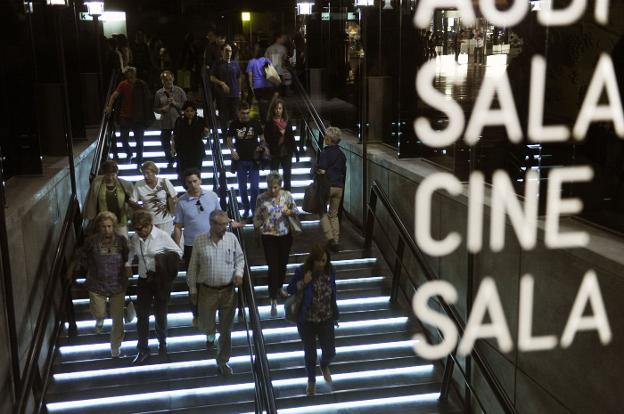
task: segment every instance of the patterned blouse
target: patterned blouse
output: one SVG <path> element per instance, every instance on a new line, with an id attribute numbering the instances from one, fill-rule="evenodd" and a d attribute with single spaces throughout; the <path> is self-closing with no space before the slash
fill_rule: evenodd
<path id="1" fill-rule="evenodd" d="M 329 274 L 323 274 L 313 278 L 312 285 L 313 283 L 313 291 L 312 302 L 306 313 L 305 318 L 306 321 L 318 323 L 332 319 L 333 315 L 332 306 L 332 288 Z"/>
<path id="2" fill-rule="evenodd" d="M 291 193 L 285 190 L 280 190 L 279 197 L 275 198 L 268 191 L 263 193 L 257 198 L 255 215 L 254 216 L 254 227 L 259 229 L 263 235 L 282 236 L 287 235 L 290 231 L 288 217 L 281 213 L 286 209 L 294 210 L 297 215 L 297 207 Z"/>
<path id="3" fill-rule="evenodd" d="M 115 235 L 113 243 L 107 247 L 102 246 L 99 234 L 95 234 L 85 240 L 84 245 L 78 250 L 78 261 L 80 268 L 85 269 L 87 273 L 85 286 L 87 290 L 103 295 L 108 296 L 116 294 L 125 291 L 128 280 L 125 271 L 125 263 L 128 257 L 128 246 L 127 241 L 123 236 Z"/>

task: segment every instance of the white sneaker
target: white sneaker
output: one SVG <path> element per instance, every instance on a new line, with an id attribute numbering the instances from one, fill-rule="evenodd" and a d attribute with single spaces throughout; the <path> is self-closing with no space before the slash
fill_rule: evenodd
<path id="1" fill-rule="evenodd" d="M 119 348 L 112 348 L 111 350 L 111 354 L 112 358 L 119 358 L 120 356 L 120 352 Z"/>

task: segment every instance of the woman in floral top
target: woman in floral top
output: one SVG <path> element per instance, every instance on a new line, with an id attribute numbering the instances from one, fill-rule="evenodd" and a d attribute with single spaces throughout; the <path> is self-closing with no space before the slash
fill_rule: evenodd
<path id="1" fill-rule="evenodd" d="M 331 256 L 324 245 L 315 245 L 303 265 L 297 268 L 287 288 L 288 293 L 293 294 L 302 293 L 302 300 L 297 325 L 298 331 L 304 346 L 304 355 L 306 372 L 308 376 L 307 395 L 313 395 L 315 391 L 317 351 L 316 340 L 318 336 L 322 353 L 320 367 L 326 383 L 331 384 L 332 380 L 329 365 L 335 355 L 335 336 L 334 327 L 339 317 L 339 313 L 336 300 L 336 292 L 335 271 L 331 263 Z"/>
<path id="2" fill-rule="evenodd" d="M 255 212 L 253 221 L 255 229 L 261 233 L 265 256 L 268 267 L 268 278 L 269 294 L 271 301 L 271 316 L 277 316 L 277 298 L 285 278 L 287 264 L 292 243 L 292 235 L 290 231 L 288 216 L 297 216 L 297 207 L 291 193 L 281 188 L 282 178 L 278 173 L 270 173 L 267 177 L 267 184 L 268 190 L 260 195 L 257 199 Z"/>
<path id="3" fill-rule="evenodd" d="M 177 201 L 177 193 L 172 183 L 166 178 L 158 178 L 159 168 L 153 161 L 145 161 L 141 167 L 144 179 L 137 182 L 134 187 L 133 195 L 133 199 L 142 202 L 144 208 L 151 212 L 153 217 L 153 224 L 162 230 L 171 235 L 174 229 L 173 216 L 175 212 L 175 205 Z"/>
<path id="4" fill-rule="evenodd" d="M 110 335 L 111 345 L 111 353 L 113 358 L 119 357 L 119 349 L 124 336 L 123 315 L 125 296 L 129 273 L 124 266 L 127 260 L 129 250 L 126 238 L 116 233 L 117 218 L 113 213 L 105 211 L 98 214 L 94 221 L 97 232 L 91 236 L 87 238 L 77 254 L 77 263 L 80 269 L 87 272 L 85 286 L 89 293 L 91 314 L 96 318 L 95 333 L 101 333 L 106 315 L 106 303 L 108 299 L 112 326 Z M 75 262 L 68 271 L 72 274 Z"/>

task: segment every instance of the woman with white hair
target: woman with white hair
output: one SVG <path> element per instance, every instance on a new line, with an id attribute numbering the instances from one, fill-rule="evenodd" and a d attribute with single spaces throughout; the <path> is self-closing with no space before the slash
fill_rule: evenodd
<path id="1" fill-rule="evenodd" d="M 339 246 L 340 226 L 338 218 L 338 213 L 342 199 L 346 175 L 346 157 L 338 145 L 341 139 L 342 134 L 340 129 L 335 127 L 328 127 L 324 139 L 325 147 L 320 154 L 316 171 L 316 174 L 325 175 L 330 186 L 329 199 L 324 202 L 324 206 L 330 205 L 327 211 L 321 214 L 321 226 L 330 249 L 335 252 L 339 252 Z"/>
<path id="2" fill-rule="evenodd" d="M 153 215 L 153 224 L 168 234 L 173 234 L 175 206 L 177 199 L 177 193 L 172 183 L 166 178 L 158 178 L 159 168 L 153 161 L 145 161 L 140 168 L 145 178 L 137 182 L 134 187 L 133 194 L 133 199 L 142 202 L 144 208 L 148 210 Z"/>

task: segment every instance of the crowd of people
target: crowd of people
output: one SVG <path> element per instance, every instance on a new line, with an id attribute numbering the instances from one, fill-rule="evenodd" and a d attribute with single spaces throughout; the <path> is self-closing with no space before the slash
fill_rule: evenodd
<path id="1" fill-rule="evenodd" d="M 231 151 L 232 171 L 236 173 L 243 212 L 241 221 L 236 221 L 220 209 L 218 195 L 201 186 L 201 167 L 206 152 L 203 140 L 208 133 L 204 119 L 198 116 L 196 104 L 187 98 L 185 89 L 177 86 L 172 70 L 161 71 L 161 87 L 152 98 L 147 83 L 138 77 L 139 69 L 132 66 L 125 67 L 125 78 L 112 95 L 106 109 L 109 113 L 118 105 L 118 127 L 126 160 L 136 160 L 144 179 L 133 184 L 118 177 L 120 158 L 115 144 L 111 159 L 101 165 L 101 174 L 92 181 L 85 205 L 85 215 L 90 221 L 89 232 L 68 274 L 85 274 L 96 332 L 102 333 L 107 312 L 113 320 L 110 335 L 112 358 L 119 358 L 124 334 L 124 309 L 127 305 L 128 280 L 134 273 L 138 274 L 136 305 L 138 343 L 133 365 L 145 364 L 149 359 L 149 317 L 152 307 L 160 354 L 167 355 L 167 313 L 172 285 L 180 267 L 185 268 L 194 326 L 206 335 L 206 349 L 216 349 L 217 370 L 225 377 L 230 376 L 231 331 L 237 303 L 235 289 L 243 283 L 245 257 L 238 240 L 227 227 L 238 228 L 250 221 L 261 238 L 267 265 L 271 318 L 278 315 L 278 300 L 291 294 L 301 294 L 302 302 L 297 328 L 303 342 L 309 380 L 307 394 L 315 393 L 316 337 L 323 350 L 321 369 L 326 380 L 331 381 L 329 365 L 335 352 L 333 325 L 338 318 L 335 290 L 335 275 L 330 260 L 330 251 L 338 251 L 339 233 L 338 213 L 346 172 L 346 159 L 338 145 L 342 131 L 336 128 L 328 128 L 325 146 L 311 174 L 325 178 L 327 192 L 320 219 L 327 242 L 312 248 L 308 260 L 298 269 L 285 290 L 286 272 L 294 233 L 301 231 L 300 212 L 291 192 L 292 158 L 299 159 L 299 151 L 286 103 L 275 84 L 268 86 L 261 70 L 269 61 L 283 80 L 286 72 L 286 49 L 283 36 L 276 36 L 276 43 L 266 52 L 260 50 L 247 66 L 250 90 L 260 108 L 261 120 L 252 117 L 250 103 L 241 98 L 243 72 L 232 58 L 233 46 L 226 41 L 219 45 L 220 56 L 209 70 L 220 115 L 225 142 Z M 160 114 L 161 143 L 169 168 L 175 165 L 186 192 L 179 196 L 170 180 L 159 176 L 160 170 L 155 162 L 143 159 L 143 134 L 151 119 L 147 112 Z M 272 169 L 267 176 L 267 192 L 259 193 L 260 169 Z M 133 152 L 127 138 L 132 129 L 136 143 Z M 129 225 L 135 233 L 129 238 Z"/>

